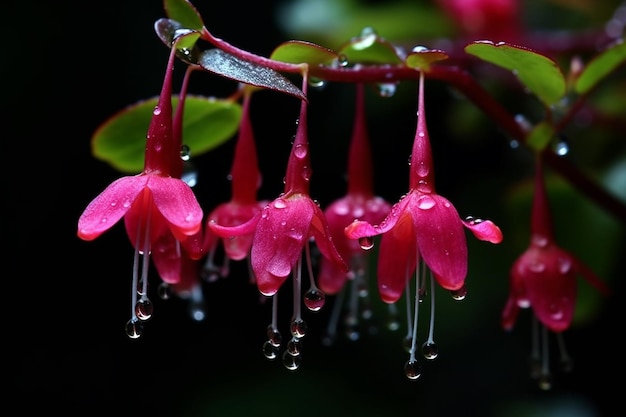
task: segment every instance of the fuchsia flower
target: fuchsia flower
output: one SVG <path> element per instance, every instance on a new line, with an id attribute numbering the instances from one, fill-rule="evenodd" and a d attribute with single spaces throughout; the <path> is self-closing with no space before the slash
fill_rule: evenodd
<path id="1" fill-rule="evenodd" d="M 250 102 L 253 90 L 245 90 L 243 104 L 242 115 L 232 168 L 230 175 L 232 187 L 232 196 L 230 201 L 218 205 L 207 217 L 207 227 L 205 231 L 203 248 L 208 254 L 204 269 L 205 278 L 212 282 L 219 275 L 224 276 L 228 275 L 228 260 L 241 260 L 248 257 L 253 242 L 254 230 L 237 236 L 231 236 L 228 228 L 246 223 L 251 219 L 259 215 L 263 207 L 267 205 L 267 201 L 256 201 L 257 191 L 261 184 L 261 175 L 258 168 L 257 156 L 253 130 L 250 119 Z M 225 252 L 225 262 L 222 268 L 218 268 L 214 263 L 214 255 L 220 240 Z M 218 229 L 224 231 L 221 236 L 215 233 Z M 250 278 L 254 281 L 254 275 Z"/>
<path id="2" fill-rule="evenodd" d="M 209 227 L 221 237 L 246 236 L 254 232 L 250 258 L 251 264 L 259 291 L 266 296 L 273 297 L 274 309 L 272 323 L 268 328 L 268 340 L 264 346 L 265 354 L 269 359 L 274 359 L 282 340 L 276 324 L 277 293 L 290 274 L 294 276 L 294 311 L 290 329 L 292 338 L 283 356 L 283 363 L 289 369 L 294 370 L 298 368 L 300 363 L 300 339 L 306 334 L 306 324 L 301 316 L 300 301 L 302 253 L 306 251 L 306 261 L 310 277 L 311 287 L 305 295 L 305 304 L 311 311 L 318 311 L 324 304 L 325 296 L 316 286 L 312 276 L 312 269 L 308 244 L 310 239 L 314 241 L 322 255 L 345 272 L 349 269 L 335 247 L 324 214 L 316 202 L 312 200 L 309 194 L 309 183 L 311 176 L 309 149 L 307 135 L 307 102 L 303 100 L 301 106 L 297 129 L 287 167 L 284 192 L 277 198 L 265 206 L 262 212 L 246 223 L 232 227 L 218 226 L 213 222 L 209 222 Z M 307 78 L 306 73 L 303 77 L 303 91 L 306 95 Z"/>
<path id="3" fill-rule="evenodd" d="M 410 190 L 392 208 L 387 217 L 379 225 L 372 225 L 366 221 L 356 220 L 345 228 L 346 237 L 358 240 L 364 249 L 372 248 L 374 235 L 382 235 L 377 265 L 378 287 L 383 302 L 394 304 L 408 288 L 408 279 L 415 271 L 417 292 L 420 296 L 424 289 L 423 284 L 420 280 L 418 265 L 423 261 L 422 270 L 426 266 L 440 285 L 453 293 L 454 298 L 463 299 L 466 293 L 464 283 L 467 272 L 467 245 L 463 227 L 468 228 L 478 239 L 500 244 L 502 237 L 501 231 L 493 222 L 473 219 L 461 220 L 456 209 L 449 201 L 435 192 L 433 163 L 425 116 L 424 101 L 424 77 L 421 71 L 419 79 L 418 118 L 410 165 Z M 405 374 L 410 379 L 420 378 L 419 364 L 415 358 L 417 335 L 417 314 L 419 303 L 415 302 L 414 324 L 406 339 L 410 342 L 410 359 L 405 365 Z M 437 358 L 437 349 L 432 337 L 432 324 L 429 338 L 423 347 L 424 356 L 429 359 Z M 431 306 L 431 320 L 435 308 Z M 434 304 L 434 291 L 431 300 Z M 409 330 L 411 321 L 409 316 Z"/>
<path id="4" fill-rule="evenodd" d="M 363 84 L 357 84 L 355 117 L 349 152 L 348 167 L 348 187 L 347 194 L 331 203 L 324 211 L 335 246 L 343 259 L 349 262 L 350 270 L 347 274 L 344 269 L 326 258 L 322 258 L 320 262 L 318 281 L 320 289 L 326 294 L 337 294 L 344 288 L 348 280 L 352 281 L 355 292 L 350 296 L 350 311 L 346 321 L 352 329 L 348 333 L 352 339 L 359 337 L 355 327 L 358 315 L 356 300 L 367 297 L 367 252 L 364 252 L 357 241 L 346 237 L 343 229 L 355 219 L 376 223 L 382 221 L 389 212 L 392 205 L 382 198 L 374 195 L 373 188 L 373 180 L 372 159 L 365 117 L 365 111 L 364 88 Z M 326 339 L 327 343 L 331 343 L 336 332 L 331 320 Z M 341 308 L 342 295 L 338 300 L 333 308 Z"/>
<path id="5" fill-rule="evenodd" d="M 88 241 L 96 238 L 116 224 L 123 217 L 127 234 L 135 250 L 135 264 L 133 270 L 133 304 L 132 317 L 127 326 L 127 332 L 133 339 L 141 335 L 141 326 L 137 320 L 147 320 L 152 315 L 152 306 L 146 295 L 149 255 L 157 241 L 172 238 L 183 244 L 189 244 L 190 252 L 194 252 L 197 239 L 189 238 L 201 232 L 203 213 L 190 187 L 179 178 L 172 176 L 174 158 L 180 158 L 180 147 L 176 146 L 176 139 L 173 130 L 171 95 L 172 91 L 172 75 L 176 49 L 172 47 L 162 90 L 147 133 L 145 160 L 143 172 L 135 176 L 122 177 L 110 184 L 104 191 L 88 204 L 78 221 L 78 237 Z M 141 280 L 144 289 L 138 290 L 139 254 L 144 254 Z M 137 302 L 137 291 L 141 292 L 141 299 Z"/>
<path id="6" fill-rule="evenodd" d="M 531 222 L 531 237 L 530 246 L 513 264 L 510 273 L 510 292 L 502 314 L 502 327 L 507 330 L 512 330 L 521 308 L 532 308 L 535 318 L 547 329 L 559 335 L 570 327 L 574 314 L 577 290 L 577 278 L 579 274 L 606 296 L 609 292 L 608 288 L 591 269 L 573 255 L 557 246 L 554 238 L 552 220 L 544 180 L 541 155 L 536 155 L 535 186 Z M 533 375 L 539 378 L 540 386 L 545 389 L 550 388 L 550 378 L 547 361 L 544 361 L 538 371 L 533 370 Z M 561 343 L 562 363 L 570 362 Z M 537 347 L 533 353 L 534 362 L 539 362 L 539 350 Z M 548 352 L 544 350 L 543 355 L 546 360 Z M 548 334 L 543 334 L 544 340 Z"/>

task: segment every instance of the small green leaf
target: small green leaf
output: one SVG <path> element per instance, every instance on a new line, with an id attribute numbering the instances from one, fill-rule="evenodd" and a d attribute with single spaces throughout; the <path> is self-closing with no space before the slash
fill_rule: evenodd
<path id="1" fill-rule="evenodd" d="M 247 61 L 241 59 L 218 49 L 208 49 L 200 54 L 198 63 L 203 69 L 234 80 L 247 84 L 279 91 L 292 95 L 300 99 L 306 99 L 304 93 L 281 74 L 269 68 Z"/>
<path id="2" fill-rule="evenodd" d="M 374 30 L 370 28 L 366 28 L 359 37 L 355 37 L 342 47 L 338 51 L 349 65 L 360 64 L 402 64 L 401 58 L 399 57 L 393 44 L 378 36 Z"/>
<path id="3" fill-rule="evenodd" d="M 590 61 L 576 81 L 575 86 L 575 91 L 579 94 L 584 94 L 591 90 L 594 86 L 615 69 L 626 61 L 626 43 L 621 39 L 613 44 Z"/>
<path id="4" fill-rule="evenodd" d="M 444 52 L 440 50 L 417 49 L 411 52 L 407 57 L 405 61 L 406 65 L 412 68 L 418 69 L 424 71 L 428 71 L 432 63 L 443 60 L 447 59 L 448 55 Z"/>
<path id="5" fill-rule="evenodd" d="M 289 41 L 277 46 L 270 56 L 270 59 L 293 64 L 307 63 L 311 65 L 329 65 L 338 60 L 339 56 L 337 53 L 331 50 L 309 42 L 299 41 Z"/>
<path id="6" fill-rule="evenodd" d="M 529 134 L 526 139 L 526 144 L 532 149 L 537 151 L 541 151 L 546 148 L 554 136 L 554 129 L 552 125 L 546 122 L 541 122 L 535 126 Z"/>
<path id="7" fill-rule="evenodd" d="M 92 137 L 92 153 L 95 157 L 108 163 L 114 168 L 125 173 L 137 173 L 143 170 L 146 134 L 154 108 L 158 101 L 158 97 L 142 101 L 119 112 L 101 124 Z M 241 115 L 241 105 L 237 102 L 197 96 L 188 96 L 185 101 L 185 106 L 183 122 L 183 143 L 189 147 L 192 158 L 205 153 L 230 139 L 237 131 Z M 178 102 L 178 98 L 172 98 L 173 106 Z"/>
<path id="8" fill-rule="evenodd" d="M 194 6 L 188 0 L 164 0 L 164 8 L 166 13 L 169 18 L 178 22 L 185 28 L 200 31 L 203 29 L 204 25 L 203 20 Z"/>
<path id="9" fill-rule="evenodd" d="M 561 70 L 553 60 L 541 54 L 520 46 L 516 46 L 502 42 L 495 44 L 490 41 L 477 41 L 466 46 L 465 51 L 469 54 L 513 72 L 523 84 L 543 102 L 546 106 L 550 106 L 559 101 L 564 95 L 566 91 L 566 82 Z"/>

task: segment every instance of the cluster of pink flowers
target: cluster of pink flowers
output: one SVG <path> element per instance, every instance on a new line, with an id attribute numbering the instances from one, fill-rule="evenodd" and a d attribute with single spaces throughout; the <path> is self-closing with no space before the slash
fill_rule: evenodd
<path id="1" fill-rule="evenodd" d="M 189 70 L 184 80 L 176 110 L 172 105 L 172 81 L 177 48 L 172 47 L 159 100 L 147 131 L 144 169 L 140 174 L 117 179 L 88 204 L 78 221 L 78 238 L 93 240 L 123 219 L 128 237 L 136 252 L 132 267 L 131 316 L 125 327 L 129 338 L 139 338 L 154 306 L 148 297 L 149 267 L 151 260 L 156 268 L 163 295 L 171 291 L 200 305 L 202 301 L 201 280 L 210 281 L 229 274 L 231 261 L 248 261 L 251 281 L 263 296 L 273 301 L 273 312 L 262 351 L 269 360 L 281 357 L 285 367 L 294 371 L 301 365 L 302 339 L 308 331 L 301 306 L 315 313 L 325 306 L 326 297 L 343 295 L 351 284 L 351 299 L 367 298 L 367 276 L 375 274 L 381 301 L 393 306 L 404 296 L 412 314 L 407 314 L 407 348 L 409 355 L 404 368 L 406 376 L 413 381 L 421 376 L 421 362 L 418 358 L 418 309 L 427 292 L 431 295 L 431 320 L 428 335 L 421 345 L 421 356 L 431 361 L 439 355 L 433 334 L 435 282 L 456 300 L 463 300 L 467 294 L 465 283 L 468 271 L 467 228 L 477 239 L 499 245 L 504 238 L 501 229 L 491 221 L 471 216 L 461 217 L 452 202 L 436 192 L 434 163 L 426 120 L 424 72 L 419 71 L 417 120 L 409 166 L 409 190 L 393 205 L 375 194 L 362 83 L 355 83 L 355 114 L 348 160 L 348 188 L 346 194 L 323 209 L 310 194 L 312 172 L 308 134 L 308 100 L 301 100 L 296 130 L 287 164 L 283 192 L 271 201 L 260 200 L 257 194 L 261 181 L 250 109 L 254 88 L 241 85 L 242 113 L 231 171 L 232 197 L 205 214 L 190 185 L 182 179 L 182 118 Z M 579 272 L 602 291 L 607 291 L 601 280 L 572 255 L 559 248 L 554 241 L 541 168 L 541 155 L 538 151 L 530 248 L 520 256 L 511 269 L 511 290 L 502 315 L 503 328 L 511 330 L 521 308 L 532 307 L 536 319 L 548 330 L 560 334 L 571 325 L 576 297 L 576 277 Z M 293 299 L 288 342 L 284 344 L 278 321 L 278 294 L 288 278 L 292 279 Z M 461 2 L 442 1 L 467 33 L 491 33 L 487 26 L 471 27 L 461 11 Z M 488 2 L 488 6 L 514 20 L 515 2 Z M 346 321 L 353 339 L 357 339 L 358 305 L 353 304 Z M 377 244 L 376 273 L 367 270 L 368 258 Z M 545 360 L 538 375 L 544 387 L 549 385 L 549 373 Z M 332 343 L 336 333 L 336 324 L 329 324 L 327 342 Z M 302 69 L 302 92 L 307 95 L 308 73 Z M 221 244 L 224 254 L 223 264 L 218 265 L 214 257 Z M 519 27 L 506 27 L 508 37 L 517 36 Z M 311 246 L 320 254 L 319 264 L 314 263 Z M 202 319 L 202 309 L 198 309 L 196 319 Z"/>

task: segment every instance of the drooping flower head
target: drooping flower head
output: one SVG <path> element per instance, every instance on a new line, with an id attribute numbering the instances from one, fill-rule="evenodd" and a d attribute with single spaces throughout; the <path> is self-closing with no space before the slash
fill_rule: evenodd
<path id="1" fill-rule="evenodd" d="M 172 123 L 172 74 L 174 66 L 176 48 L 172 48 L 160 96 L 147 132 L 144 170 L 139 175 L 122 177 L 112 183 L 88 205 L 78 220 L 78 237 L 87 241 L 95 239 L 123 218 L 128 236 L 135 250 L 135 257 L 133 271 L 132 306 L 131 318 L 127 324 L 127 334 L 133 338 L 140 337 L 142 330 L 142 321 L 152 316 L 152 305 L 147 296 L 147 277 L 150 254 L 154 243 L 165 236 L 171 235 L 177 241 L 184 242 L 201 230 L 203 213 L 191 188 L 179 178 L 172 177 L 172 161 L 175 155 L 180 156 L 180 149 L 176 146 Z M 139 259 L 142 254 L 143 258 L 139 279 Z M 140 280 L 142 284 L 141 290 L 138 286 Z M 137 292 L 142 296 L 137 300 Z"/>
<path id="2" fill-rule="evenodd" d="M 326 258 L 321 258 L 318 280 L 320 289 L 326 294 L 337 294 L 345 288 L 347 282 L 352 283 L 349 299 L 350 310 L 345 321 L 349 328 L 347 333 L 351 339 L 358 338 L 357 324 L 359 315 L 358 302 L 367 303 L 368 294 L 367 283 L 367 258 L 370 252 L 364 252 L 357 240 L 347 238 L 344 232 L 345 227 L 356 219 L 376 224 L 382 221 L 389 212 L 391 205 L 381 197 L 375 195 L 373 189 L 373 179 L 372 158 L 366 122 L 364 88 L 364 84 L 357 84 L 355 114 L 348 158 L 348 187 L 346 195 L 332 202 L 324 211 L 335 246 L 342 257 L 349 264 L 350 270 L 346 273 L 344 269 Z M 336 331 L 331 320 L 325 341 L 332 344 Z M 340 293 L 333 308 L 342 308 L 344 293 Z M 362 312 L 367 317 L 367 311 Z M 366 304 L 365 309 L 370 310 Z"/>
<path id="3" fill-rule="evenodd" d="M 301 315 L 301 280 L 303 252 L 310 278 L 310 287 L 306 293 L 304 301 L 309 310 L 317 311 L 323 306 L 325 299 L 323 292 L 318 289 L 313 278 L 309 248 L 309 240 L 314 241 L 321 254 L 347 272 L 348 268 L 333 243 L 326 219 L 320 207 L 309 195 L 309 187 L 311 172 L 307 128 L 307 100 L 302 100 L 296 132 L 288 162 L 283 193 L 264 207 L 261 213 L 242 225 L 231 227 L 217 227 L 215 223 L 209 223 L 209 227 L 217 234 L 224 237 L 247 235 L 254 231 L 250 257 L 251 264 L 259 291 L 265 296 L 272 297 L 274 306 L 272 322 L 268 329 L 268 340 L 264 347 L 265 355 L 270 359 L 275 359 L 282 340 L 276 323 L 277 294 L 280 288 L 291 274 L 293 278 L 294 308 L 290 329 L 292 337 L 283 356 L 283 363 L 288 369 L 295 370 L 300 366 L 300 339 L 306 334 L 306 324 Z M 303 91 L 306 95 L 308 82 L 306 72 L 303 76 Z"/>
<path id="4" fill-rule="evenodd" d="M 250 117 L 250 103 L 253 92 L 252 87 L 242 85 L 243 93 L 243 103 L 242 114 L 232 167 L 229 176 L 232 188 L 231 200 L 215 207 L 209 214 L 207 218 L 207 227 L 205 231 L 203 247 L 208 254 L 203 269 L 203 275 L 208 281 L 212 281 L 221 276 L 228 276 L 229 260 L 239 261 L 244 259 L 248 259 L 253 240 L 254 229 L 245 234 L 226 236 L 220 236 L 213 231 L 223 227 L 228 228 L 246 223 L 253 218 L 259 215 L 263 207 L 267 205 L 267 201 L 257 201 L 257 191 L 261 184 L 261 176 L 258 165 L 255 139 Z M 214 257 L 219 243 L 221 243 L 225 253 L 224 265 L 220 268 L 215 264 Z M 254 283 L 254 274 L 250 278 Z"/>
<path id="5" fill-rule="evenodd" d="M 577 279 L 580 275 L 605 295 L 610 291 L 596 274 L 574 255 L 557 246 L 554 237 L 552 219 L 544 178 L 542 157 L 539 153 L 536 157 L 534 192 L 531 219 L 531 235 L 529 248 L 514 262 L 510 271 L 510 289 L 508 298 L 502 314 L 502 327 L 508 331 L 512 330 L 521 309 L 531 308 L 535 319 L 539 322 L 542 328 L 542 333 L 534 342 L 537 347 L 540 338 L 547 339 L 547 330 L 555 333 L 561 338 L 561 334 L 571 326 L 574 315 L 577 293 Z M 541 353 L 538 346 L 533 352 L 533 377 L 538 378 L 540 387 L 547 389 L 551 387 L 551 377 L 548 364 L 547 344 L 543 344 L 544 349 Z M 561 340 L 562 364 L 569 367 L 569 359 Z"/>
<path id="6" fill-rule="evenodd" d="M 416 271 L 417 288 L 423 290 L 419 282 L 420 262 L 423 268 L 428 268 L 440 286 L 452 292 L 456 299 L 464 299 L 466 291 L 464 285 L 467 272 L 467 245 L 463 227 L 467 228 L 479 239 L 498 244 L 502 239 L 502 232 L 492 221 L 473 219 L 461 220 L 455 207 L 445 198 L 435 192 L 434 169 L 429 136 L 427 131 L 424 104 L 424 75 L 421 71 L 419 81 L 418 112 L 417 128 L 412 150 L 409 179 L 409 191 L 392 207 L 388 216 L 379 224 L 373 225 L 365 221 L 356 220 L 344 229 L 347 237 L 359 240 L 363 248 L 372 248 L 373 236 L 382 235 L 380 244 L 377 269 L 379 294 L 384 302 L 391 303 L 397 302 L 407 288 L 409 277 Z M 411 358 L 407 364 L 406 373 L 409 378 L 417 379 L 420 375 L 415 358 L 416 330 L 411 335 Z M 429 357 L 436 357 L 434 343 L 429 339 Z"/>

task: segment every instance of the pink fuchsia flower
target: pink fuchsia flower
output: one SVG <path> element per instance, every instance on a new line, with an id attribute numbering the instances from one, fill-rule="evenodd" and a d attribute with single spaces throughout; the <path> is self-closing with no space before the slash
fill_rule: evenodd
<path id="1" fill-rule="evenodd" d="M 436 193 L 434 183 L 434 170 L 430 142 L 426 125 L 424 99 L 424 77 L 422 71 L 419 78 L 418 119 L 410 165 L 410 190 L 391 209 L 390 213 L 380 224 L 374 225 L 362 220 L 356 220 L 345 228 L 346 237 L 358 240 L 364 249 L 372 248 L 374 236 L 381 235 L 377 269 L 379 293 L 383 301 L 390 304 L 395 303 L 408 289 L 409 277 L 416 271 L 416 286 L 419 293 L 423 292 L 424 281 L 420 283 L 420 269 L 428 269 L 441 287 L 451 291 L 455 299 L 464 299 L 466 292 L 464 285 L 467 272 L 467 244 L 463 227 L 469 229 L 478 239 L 500 244 L 503 234 L 493 222 L 471 218 L 461 220 L 455 207 L 445 198 Z M 412 380 L 420 377 L 419 365 L 415 358 L 417 311 L 419 303 L 415 303 L 415 325 L 407 337 L 411 344 L 410 352 L 411 357 L 405 366 L 405 374 Z M 433 359 L 437 356 L 436 347 L 432 339 L 432 325 L 429 340 L 423 345 L 426 358 Z M 423 260 L 422 268 L 418 267 Z"/>
<path id="2" fill-rule="evenodd" d="M 227 276 L 229 271 L 229 260 L 237 261 L 249 258 L 250 250 L 253 242 L 254 230 L 250 230 L 248 233 L 235 236 L 219 236 L 215 231 L 224 227 L 228 235 L 228 228 L 243 224 L 260 214 L 262 208 L 267 205 L 267 201 L 257 201 L 257 191 L 261 184 L 261 175 L 258 168 L 257 155 L 254 134 L 250 118 L 250 103 L 253 92 L 249 87 L 242 87 L 244 92 L 242 114 L 233 163 L 229 177 L 231 181 L 232 191 L 231 200 L 219 205 L 211 211 L 206 220 L 207 224 L 204 236 L 203 249 L 208 254 L 203 269 L 203 276 L 209 281 L 213 281 L 220 276 Z M 214 261 L 214 257 L 219 243 L 221 243 L 225 254 L 224 266 L 218 267 Z M 254 275 L 251 273 L 251 281 L 254 282 Z"/>
<path id="3" fill-rule="evenodd" d="M 529 248 L 513 263 L 510 273 L 510 287 L 509 296 L 502 313 L 502 325 L 505 330 L 512 330 L 521 309 L 531 308 L 535 319 L 541 324 L 543 331 L 534 341 L 532 376 L 538 378 L 540 387 L 548 390 L 551 386 L 551 376 L 548 367 L 548 359 L 547 343 L 542 344 L 543 350 L 540 354 L 539 339 L 547 340 L 547 330 L 553 332 L 560 338 L 563 332 L 571 326 L 574 315 L 577 293 L 577 279 L 579 275 L 604 294 L 608 294 L 609 290 L 596 274 L 574 255 L 557 246 L 554 237 L 552 220 L 543 172 L 541 154 L 536 156 L 535 184 L 531 220 L 531 236 Z M 564 366 L 569 367 L 570 360 L 560 339 L 561 362 Z"/>
<path id="4" fill-rule="evenodd" d="M 273 305 L 272 321 L 267 330 L 268 339 L 264 346 L 265 356 L 269 359 L 275 359 L 283 339 L 277 327 L 277 293 L 289 276 L 293 276 L 293 299 L 294 309 L 290 329 L 292 337 L 283 355 L 283 364 L 290 370 L 298 369 L 301 359 L 301 339 L 306 333 L 306 324 L 301 315 L 301 298 L 303 251 L 310 280 L 310 287 L 304 298 L 304 303 L 310 311 L 319 311 L 324 304 L 325 296 L 317 287 L 312 274 L 309 241 L 314 241 L 322 256 L 334 263 L 346 273 L 349 269 L 334 245 L 324 213 L 316 202 L 312 200 L 309 194 L 309 185 L 311 174 L 307 129 L 307 100 L 302 100 L 297 129 L 288 162 L 283 193 L 264 207 L 261 213 L 246 223 L 231 227 L 216 227 L 215 223 L 209 223 L 209 227 L 217 234 L 223 237 L 248 235 L 254 233 L 250 256 L 251 265 L 260 293 L 268 297 L 272 297 Z M 308 82 L 307 75 L 303 73 L 303 91 L 306 95 Z"/>
<path id="5" fill-rule="evenodd" d="M 130 337 L 135 338 L 141 335 L 142 324 L 138 320 L 147 320 L 152 315 L 152 305 L 147 297 L 147 275 L 150 255 L 154 243 L 170 233 L 179 242 L 193 242 L 188 238 L 201 232 L 203 213 L 190 187 L 180 179 L 171 176 L 173 155 L 180 157 L 180 148 L 176 147 L 172 124 L 172 106 L 171 102 L 173 65 L 175 61 L 175 48 L 172 48 L 160 97 L 147 132 L 145 160 L 142 173 L 117 179 L 92 201 L 88 205 L 78 220 L 78 237 L 88 241 L 93 240 L 112 227 L 123 217 L 128 237 L 135 250 L 135 258 L 133 270 L 132 305 L 132 316 L 127 325 L 127 332 Z M 139 279 L 139 256 L 144 255 Z M 138 286 L 139 281 L 143 284 L 141 290 Z M 142 296 L 137 301 L 137 292 Z"/>
<path id="6" fill-rule="evenodd" d="M 522 13 L 520 0 L 438 0 L 439 7 L 453 20 L 462 35 L 473 40 L 487 39 L 496 42 L 504 41 L 516 43 L 521 37 L 523 28 L 521 17 Z"/>
<path id="7" fill-rule="evenodd" d="M 331 295 L 337 294 L 344 289 L 347 282 L 352 283 L 352 290 L 349 296 L 349 314 L 345 321 L 350 328 L 347 333 L 352 340 L 358 337 L 357 327 L 359 312 L 359 300 L 367 303 L 367 259 L 370 252 L 364 252 L 357 240 L 347 238 L 344 232 L 345 227 L 355 219 L 375 223 L 381 222 L 390 211 L 391 205 L 381 197 L 375 195 L 373 189 L 373 180 L 372 159 L 365 115 L 364 84 L 356 84 L 356 108 L 348 159 L 348 187 L 347 194 L 328 205 L 324 212 L 334 244 L 342 258 L 349 263 L 350 271 L 346 272 L 344 268 L 326 258 L 321 258 L 318 279 L 319 288 L 326 294 Z M 325 341 L 331 344 L 336 334 L 335 321 L 330 321 Z M 337 299 L 334 306 L 335 309 L 342 308 L 343 292 Z"/>

